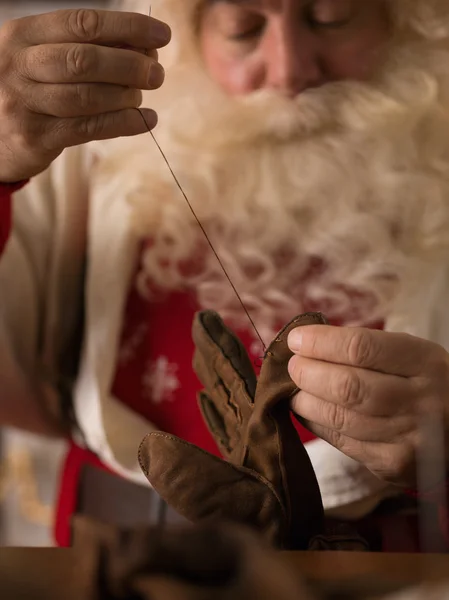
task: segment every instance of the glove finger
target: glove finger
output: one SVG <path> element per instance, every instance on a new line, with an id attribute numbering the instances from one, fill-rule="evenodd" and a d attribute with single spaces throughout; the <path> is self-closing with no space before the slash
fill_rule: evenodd
<path id="1" fill-rule="evenodd" d="M 230 432 L 230 426 L 226 427 L 223 416 L 217 408 L 215 403 L 204 392 L 200 392 L 198 396 L 198 402 L 202 416 L 210 432 L 217 444 L 222 456 L 229 458 L 232 453 L 233 448 L 231 444 L 231 439 L 234 444 L 240 439 L 240 435 L 238 434 L 238 430 L 234 425 L 233 432 Z"/>
<path id="2" fill-rule="evenodd" d="M 239 462 L 241 458 L 241 436 L 250 417 L 252 410 L 256 379 L 253 367 L 243 346 L 236 336 L 226 327 L 218 314 L 209 311 L 197 314 L 192 332 L 195 345 L 194 368 L 205 389 L 198 399 L 201 411 L 206 424 L 224 456 L 233 462 Z"/>
<path id="3" fill-rule="evenodd" d="M 193 522 L 208 520 L 225 520 L 241 523 L 259 530 L 266 535 L 269 540 L 276 544 L 285 536 L 285 510 L 277 494 L 269 482 L 253 471 L 226 462 L 176 437 L 160 432 L 152 432 L 144 439 L 139 449 L 139 461 L 142 469 L 151 484 L 161 497 L 181 515 Z"/>
<path id="4" fill-rule="evenodd" d="M 325 322 L 323 315 L 310 313 L 295 318 L 282 330 L 268 348 L 260 373 L 255 400 L 254 410 L 248 426 L 248 448 L 244 463 L 246 467 L 253 469 L 268 479 L 285 500 L 285 505 L 289 514 L 289 539 L 288 544 L 291 549 L 306 549 L 311 537 L 321 532 L 323 523 L 323 509 L 320 491 L 311 461 L 292 422 L 289 404 L 289 399 L 297 387 L 288 373 L 288 362 L 292 354 L 288 346 L 287 340 L 289 332 L 296 327 Z"/>
<path id="5" fill-rule="evenodd" d="M 251 402 L 254 397 L 257 381 L 253 366 L 244 346 L 234 334 L 224 323 L 217 313 L 210 311 L 203 311 L 196 315 L 192 329 L 192 335 L 196 350 L 194 360 L 194 368 L 210 396 L 213 392 L 217 378 L 221 381 L 221 384 L 231 392 L 242 388 L 241 381 L 247 395 L 246 402 Z M 238 392 L 237 399 L 242 400 Z"/>
<path id="6" fill-rule="evenodd" d="M 310 325 L 327 324 L 326 318 L 320 313 L 306 313 L 297 317 L 288 323 L 278 334 L 269 346 L 260 371 L 258 382 L 258 387 L 263 388 L 265 392 L 263 400 L 257 396 L 257 404 L 262 404 L 267 403 L 267 408 L 276 404 L 280 398 L 287 398 L 294 393 L 297 388 L 289 376 L 287 368 L 288 363 L 293 354 L 289 348 L 287 342 L 289 333 L 294 329 Z M 280 381 L 283 385 L 278 385 Z"/>

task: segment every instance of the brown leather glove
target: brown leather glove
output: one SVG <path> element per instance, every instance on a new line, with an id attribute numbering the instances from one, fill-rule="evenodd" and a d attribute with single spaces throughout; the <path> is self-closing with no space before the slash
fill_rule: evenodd
<path id="1" fill-rule="evenodd" d="M 268 540 L 283 549 L 307 549 L 315 535 L 313 549 L 328 548 L 328 540 L 319 535 L 323 533 L 323 508 L 318 484 L 309 458 L 292 422 L 289 401 L 297 389 L 288 373 L 287 365 L 291 354 L 286 341 L 289 333 L 295 327 L 327 323 L 321 314 L 307 314 L 297 317 L 284 328 L 267 349 L 258 382 L 245 348 L 215 312 L 207 311 L 197 314 L 193 327 L 193 336 L 196 348 L 194 367 L 205 388 L 200 395 L 200 405 L 205 419 L 226 460 L 222 460 L 174 436 L 159 432 L 149 433 L 139 448 L 139 463 L 153 487 L 175 510 L 188 519 L 195 522 L 213 518 L 224 519 L 249 525 L 264 533 Z M 339 531 L 332 544 L 340 547 L 347 542 L 346 532 Z M 355 548 L 360 550 L 364 548 L 357 540 Z"/>
<path id="2" fill-rule="evenodd" d="M 264 546 L 260 539 L 244 528 L 226 524 L 218 526 L 197 526 L 185 528 L 172 528 L 159 531 L 153 528 L 141 528 L 122 530 L 83 518 L 74 523 L 74 549 L 77 553 L 76 580 L 69 585 L 73 597 L 84 600 L 140 599 L 145 600 L 268 600 L 307 600 L 312 597 L 303 584 L 300 576 L 281 555 Z"/>

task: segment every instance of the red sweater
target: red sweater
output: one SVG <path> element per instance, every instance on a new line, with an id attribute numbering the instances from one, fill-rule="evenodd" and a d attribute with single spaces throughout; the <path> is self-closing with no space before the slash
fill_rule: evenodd
<path id="1" fill-rule="evenodd" d="M 194 301 L 185 296 L 172 295 L 160 302 L 159 306 L 153 305 L 151 310 L 135 291 L 131 290 L 124 321 L 119 359 L 113 389 L 115 396 L 161 428 L 199 445 L 214 453 L 218 453 L 216 446 L 207 431 L 193 399 L 199 385 L 190 366 L 190 360 L 193 350 L 190 334 L 190 323 L 196 308 Z M 105 468 L 93 453 L 72 445 L 68 455 L 63 473 L 56 526 L 56 537 L 59 544 L 65 546 L 69 544 L 69 520 L 74 512 L 78 479 L 83 464 L 88 462 L 100 468 Z M 26 182 L 11 185 L 0 185 L 0 255 L 5 247 L 11 227 L 11 199 L 14 192 L 22 187 Z M 441 527 L 449 543 L 449 514 L 447 505 L 440 507 Z M 165 316 L 171 315 L 170 327 L 176 334 L 177 343 L 173 344 L 173 337 L 167 334 Z M 238 332 L 250 353 L 252 344 L 247 332 Z M 304 442 L 314 437 L 306 430 L 298 426 L 299 431 Z M 391 544 L 386 540 L 384 550 L 395 550 L 395 541 L 391 539 Z M 141 326 L 151 328 L 153 336 L 146 336 Z M 145 398 L 144 389 L 149 389 L 150 397 Z M 255 348 L 252 355 L 255 360 L 259 352 Z M 429 493 L 428 502 L 434 502 L 433 495 Z M 157 348 L 152 342 L 157 339 Z"/>

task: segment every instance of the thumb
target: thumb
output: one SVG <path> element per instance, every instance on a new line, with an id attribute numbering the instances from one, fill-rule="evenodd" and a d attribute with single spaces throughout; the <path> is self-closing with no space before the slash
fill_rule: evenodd
<path id="1" fill-rule="evenodd" d="M 222 460 L 174 436 L 160 432 L 154 432 L 146 436 L 139 448 L 139 463 L 149 482 L 164 500 L 181 515 L 193 522 L 216 519 L 238 522 L 257 529 L 267 536 L 270 541 L 277 543 L 286 526 L 286 518 L 284 508 L 277 494 L 268 481 L 254 471 Z"/>

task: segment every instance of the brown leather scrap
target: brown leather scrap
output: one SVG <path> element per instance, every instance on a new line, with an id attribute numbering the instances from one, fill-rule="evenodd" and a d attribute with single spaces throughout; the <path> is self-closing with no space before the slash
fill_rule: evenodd
<path id="1" fill-rule="evenodd" d="M 77 552 L 77 577 L 71 586 L 81 600 L 246 600 L 250 598 L 254 600 L 309 600 L 312 596 L 303 583 L 301 576 L 284 561 L 282 556 L 269 548 L 256 536 L 246 529 L 231 524 L 203 525 L 161 529 L 147 527 L 127 529 L 120 529 L 91 520 L 83 518 L 75 520 L 74 548 Z"/>

